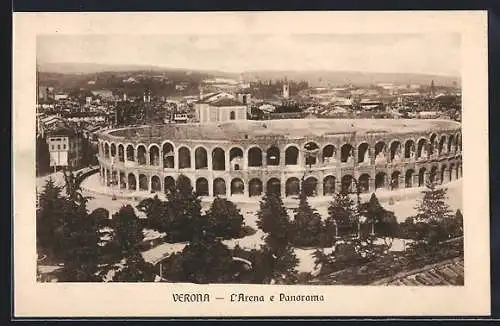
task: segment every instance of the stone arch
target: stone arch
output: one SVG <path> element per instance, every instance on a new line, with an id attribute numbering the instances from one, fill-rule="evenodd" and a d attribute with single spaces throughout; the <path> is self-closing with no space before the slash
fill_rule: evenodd
<path id="1" fill-rule="evenodd" d="M 386 162 L 387 160 L 386 154 L 387 150 L 387 146 L 385 142 L 386 141 L 379 141 L 375 144 L 374 149 L 375 161 L 376 163 L 381 162 Z"/>
<path id="2" fill-rule="evenodd" d="M 139 177 L 139 190 L 143 191 L 147 191 L 148 189 L 148 179 L 145 174 L 140 174 Z"/>
<path id="3" fill-rule="evenodd" d="M 352 161 L 354 154 L 354 149 L 352 145 L 348 143 L 345 143 L 341 148 L 341 162 L 344 163 L 348 163 Z"/>
<path id="4" fill-rule="evenodd" d="M 285 164 L 288 165 L 297 165 L 298 163 L 298 159 L 299 151 L 297 147 L 293 145 L 289 146 L 288 146 L 285 151 Z"/>
<path id="5" fill-rule="evenodd" d="M 120 183 L 119 185 L 120 189 L 125 189 L 127 184 L 127 180 L 125 178 L 125 173 L 122 171 L 119 172 L 119 177 Z"/>
<path id="6" fill-rule="evenodd" d="M 426 182 L 426 177 L 427 171 L 425 167 L 421 167 L 423 168 L 420 168 L 418 176 L 418 186 L 421 187 L 425 186 Z"/>
<path id="7" fill-rule="evenodd" d="M 126 155 L 127 161 L 131 161 L 131 162 L 135 161 L 135 151 L 134 147 L 130 144 L 126 146 Z"/>
<path id="8" fill-rule="evenodd" d="M 402 146 L 400 141 L 398 140 L 393 140 L 390 145 L 390 161 L 393 162 L 397 162 L 401 160 L 401 156 Z"/>
<path id="9" fill-rule="evenodd" d="M 124 146 L 123 144 L 119 144 L 118 147 L 118 159 L 120 162 L 124 162 L 125 160 L 124 150 Z"/>
<path id="10" fill-rule="evenodd" d="M 447 148 L 446 145 L 446 135 L 442 135 L 440 138 L 440 140 L 438 146 L 438 155 L 442 155 Z"/>
<path id="11" fill-rule="evenodd" d="M 195 169 L 207 169 L 208 167 L 208 156 L 207 151 L 204 147 L 200 146 L 198 146 L 195 150 Z"/>
<path id="12" fill-rule="evenodd" d="M 415 157 L 415 141 L 412 139 L 407 139 L 405 143 L 405 158 L 407 158 L 411 159 Z"/>
<path id="13" fill-rule="evenodd" d="M 181 146 L 178 150 L 178 159 L 179 169 L 187 169 L 191 168 L 191 153 L 190 149 L 186 146 Z"/>
<path id="14" fill-rule="evenodd" d="M 109 158 L 110 156 L 110 148 L 109 143 L 105 142 L 104 147 L 104 154 L 105 158 Z"/>
<path id="15" fill-rule="evenodd" d="M 432 133 L 430 136 L 429 141 L 429 147 L 428 145 L 429 151 L 429 155 L 433 155 L 435 152 L 437 145 L 436 147 L 437 135 L 436 133 Z"/>
<path id="16" fill-rule="evenodd" d="M 105 173 L 106 171 L 105 176 L 106 176 L 105 183 L 107 187 L 108 185 L 108 188 L 111 184 L 111 172 L 108 168 L 107 170 L 106 168 Z"/>
<path id="17" fill-rule="evenodd" d="M 222 148 L 218 147 L 217 147 L 212 150 L 212 169 L 216 171 L 224 171 L 225 169 L 225 152 Z"/>
<path id="18" fill-rule="evenodd" d="M 408 188 L 412 188 L 413 186 L 413 179 L 414 173 L 415 173 L 413 169 L 408 169 L 405 174 L 405 187 Z"/>
<path id="19" fill-rule="evenodd" d="M 111 143 L 110 150 L 111 157 L 115 157 L 116 155 L 116 147 L 115 143 Z"/>
<path id="20" fill-rule="evenodd" d="M 160 164 L 160 149 L 158 145 L 154 144 L 152 144 L 149 149 L 150 163 L 150 165 L 157 166 L 161 165 Z"/>
<path id="21" fill-rule="evenodd" d="M 311 176 L 304 180 L 303 186 L 303 190 L 306 196 L 308 197 L 312 197 L 317 196 L 317 187 L 318 181 L 315 177 Z"/>
<path id="22" fill-rule="evenodd" d="M 335 187 L 336 179 L 334 176 L 328 175 L 330 176 L 325 176 L 325 178 L 323 180 L 323 196 L 332 195 L 335 193 Z"/>
<path id="23" fill-rule="evenodd" d="M 353 181 L 353 176 L 349 174 L 345 174 L 347 175 L 342 176 L 341 183 L 341 192 L 344 193 L 351 193 L 355 191 L 355 185 Z"/>
<path id="24" fill-rule="evenodd" d="M 146 149 L 145 145 L 141 145 L 143 144 L 137 146 L 137 160 L 139 165 L 145 165 L 146 163 Z"/>
<path id="25" fill-rule="evenodd" d="M 244 183 L 242 179 L 240 178 L 233 178 L 231 182 L 231 186 L 230 191 L 231 189 L 231 195 L 243 195 L 244 193 Z"/>
<path id="26" fill-rule="evenodd" d="M 163 162 L 163 168 L 167 168 L 172 169 L 175 167 L 175 152 L 173 144 L 169 142 L 165 142 L 162 144 Z"/>
<path id="27" fill-rule="evenodd" d="M 266 184 L 266 190 L 268 194 L 274 194 L 278 196 L 282 195 L 281 194 L 281 183 L 279 179 L 275 178 L 272 178 L 268 180 Z"/>
<path id="28" fill-rule="evenodd" d="M 248 149 L 248 166 L 251 167 L 258 167 L 262 166 L 262 160 L 263 154 L 262 156 L 262 151 L 259 147 L 255 146 L 254 146 Z"/>
<path id="29" fill-rule="evenodd" d="M 421 138 L 418 140 L 417 147 L 417 158 L 427 158 L 427 141 L 425 138 Z"/>
<path id="30" fill-rule="evenodd" d="M 249 181 L 249 196 L 251 197 L 256 196 L 260 196 L 262 193 L 263 185 L 261 180 L 257 178 L 254 178 Z"/>
<path id="31" fill-rule="evenodd" d="M 462 148 L 462 138 L 461 133 L 457 133 L 456 136 L 456 141 L 455 152 L 461 152 Z"/>
<path id="32" fill-rule="evenodd" d="M 129 173 L 128 176 L 128 189 L 133 191 L 137 190 L 137 183 L 135 175 L 133 173 Z"/>
<path id="33" fill-rule="evenodd" d="M 445 175 L 446 177 L 447 166 L 448 165 L 444 164 L 441 166 L 440 177 L 440 183 L 443 184 L 446 180 Z"/>
<path id="34" fill-rule="evenodd" d="M 199 196 L 209 196 L 209 187 L 208 182 L 206 178 L 201 177 L 196 180 L 195 187 L 196 194 Z"/>
<path id="35" fill-rule="evenodd" d="M 229 155 L 230 162 L 232 170 L 239 170 L 243 169 L 243 151 L 244 150 L 239 147 L 232 147 L 230 150 Z"/>
<path id="36" fill-rule="evenodd" d="M 220 178 L 217 178 L 213 180 L 213 188 L 214 196 L 226 196 L 226 184 L 224 179 Z"/>
<path id="37" fill-rule="evenodd" d="M 400 171 L 393 171 L 391 175 L 391 182 L 390 187 L 391 185 L 391 190 L 394 190 L 399 189 L 400 185 L 399 183 L 400 175 L 401 175 Z"/>
<path id="38" fill-rule="evenodd" d="M 375 176 L 375 189 L 384 188 L 386 187 L 387 179 L 387 174 L 384 172 L 378 172 Z"/>
<path id="39" fill-rule="evenodd" d="M 455 135 L 449 135 L 448 138 L 448 153 L 452 153 L 455 152 Z"/>
<path id="40" fill-rule="evenodd" d="M 370 189 L 369 183 L 370 181 L 370 175 L 366 173 L 364 173 L 360 175 L 358 179 L 358 185 L 361 193 L 368 193 Z"/>
<path id="41" fill-rule="evenodd" d="M 456 175 L 455 168 L 455 164 L 453 163 L 451 163 L 449 167 L 449 181 L 453 181 L 455 179 Z"/>
<path id="42" fill-rule="evenodd" d="M 316 142 L 310 141 L 311 142 L 307 142 L 304 146 L 305 158 L 305 164 L 308 166 L 317 164 L 317 158 L 318 152 L 320 148 L 318 144 Z"/>
<path id="43" fill-rule="evenodd" d="M 176 183 L 174 178 L 171 176 L 166 176 L 164 179 L 164 192 L 167 193 L 171 192 L 175 190 Z"/>
<path id="44" fill-rule="evenodd" d="M 278 166 L 280 162 L 280 149 L 276 146 L 272 146 L 267 149 L 266 154 L 267 165 L 276 166 Z"/>
<path id="45" fill-rule="evenodd" d="M 151 178 L 151 192 L 161 192 L 161 182 L 159 177 L 155 175 L 154 174 Z"/>
<path id="46" fill-rule="evenodd" d="M 329 144 L 325 146 L 322 151 L 322 160 L 324 164 L 327 164 L 335 162 L 336 154 L 336 148 L 334 145 L 330 144 Z"/>
<path id="47" fill-rule="evenodd" d="M 367 142 L 363 142 L 359 144 L 358 149 L 358 163 L 364 163 L 369 164 L 370 162 L 370 150 L 369 145 Z"/>
<path id="48" fill-rule="evenodd" d="M 285 189 L 285 196 L 298 196 L 300 192 L 300 183 L 299 179 L 295 177 L 291 177 L 286 180 Z"/>
<path id="49" fill-rule="evenodd" d="M 431 183 L 435 183 L 439 180 L 437 180 L 438 167 L 437 165 L 433 165 L 431 168 L 429 175 L 429 180 Z"/>

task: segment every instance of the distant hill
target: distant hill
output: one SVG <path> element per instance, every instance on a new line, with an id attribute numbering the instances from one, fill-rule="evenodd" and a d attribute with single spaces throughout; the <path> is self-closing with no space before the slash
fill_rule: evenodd
<path id="1" fill-rule="evenodd" d="M 151 65 L 129 64 L 131 65 L 115 64 L 79 63 L 38 63 L 38 68 L 39 72 L 46 73 L 69 74 L 96 74 L 104 72 L 115 72 L 119 73 L 128 72 L 146 72 L 144 71 L 163 73 L 167 72 L 184 73 L 195 72 L 206 75 L 211 75 L 219 77 L 236 78 L 240 75 L 239 74 L 212 70 L 193 70 L 185 68 L 174 68 Z"/>
<path id="2" fill-rule="evenodd" d="M 244 79 L 248 81 L 261 80 L 279 80 L 285 78 L 298 81 L 307 81 L 310 86 L 331 86 L 348 84 L 361 85 L 365 85 L 381 83 L 390 83 L 403 84 L 412 83 L 429 85 L 433 80 L 436 86 L 449 86 L 460 85 L 460 78 L 456 76 L 449 76 L 411 73 L 385 73 L 350 71 L 278 71 L 266 70 L 264 71 L 249 71 L 242 74 Z M 177 68 L 163 67 L 151 65 L 119 65 L 87 63 L 38 63 L 39 71 L 43 73 L 48 73 L 72 75 L 77 74 L 83 75 L 90 74 L 97 74 L 105 72 L 115 72 L 119 73 L 132 72 L 150 72 L 183 74 L 196 73 L 206 76 L 230 78 L 237 79 L 241 74 L 214 70 L 192 70 L 184 68 Z"/>
<path id="3" fill-rule="evenodd" d="M 348 71 L 256 71 L 243 73 L 245 80 L 277 80 L 285 78 L 292 80 L 303 80 L 308 82 L 310 86 L 345 85 L 343 84 L 365 85 L 383 83 L 405 84 L 410 83 L 429 85 L 433 79 L 435 85 L 444 86 L 454 86 L 454 82 L 459 87 L 461 78 L 453 76 L 433 75 L 427 74 L 405 73 L 384 73 L 370 72 Z"/>

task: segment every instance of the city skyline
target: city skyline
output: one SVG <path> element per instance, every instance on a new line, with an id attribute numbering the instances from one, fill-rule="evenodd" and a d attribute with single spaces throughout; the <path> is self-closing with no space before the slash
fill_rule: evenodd
<path id="1" fill-rule="evenodd" d="M 431 34 L 353 34 L 347 35 L 333 34 L 247 35 L 140 35 L 49 35 L 39 36 L 37 40 L 37 63 L 42 64 L 67 63 L 84 64 L 156 66 L 161 68 L 204 70 L 215 70 L 233 73 L 249 72 L 262 70 L 277 71 L 281 70 L 294 71 L 359 71 L 375 73 L 410 73 L 455 76 L 460 76 L 460 35 L 451 33 Z"/>

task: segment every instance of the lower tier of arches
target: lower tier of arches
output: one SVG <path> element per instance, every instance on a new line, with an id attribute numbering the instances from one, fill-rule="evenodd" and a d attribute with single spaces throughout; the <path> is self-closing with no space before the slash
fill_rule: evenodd
<path id="1" fill-rule="evenodd" d="M 425 167 L 387 172 L 379 171 L 373 174 L 365 173 L 360 173 L 355 177 L 349 173 L 341 176 L 327 175 L 323 176 L 313 175 L 271 175 L 264 177 L 259 177 L 217 176 L 213 175 L 205 176 L 185 175 L 189 179 L 194 190 L 201 196 L 236 196 L 257 197 L 266 192 L 278 193 L 283 197 L 297 196 L 302 187 L 308 197 L 321 196 L 329 196 L 341 191 L 352 193 L 366 193 L 376 191 L 380 189 L 393 190 L 404 188 L 423 187 L 428 181 L 440 184 L 456 180 L 462 177 L 462 164 L 458 162 L 439 166 Z M 100 173 L 100 180 L 106 186 L 123 190 L 165 193 L 174 187 L 178 174 L 159 175 L 152 173 L 144 173 L 133 171 L 124 171 L 101 166 Z"/>

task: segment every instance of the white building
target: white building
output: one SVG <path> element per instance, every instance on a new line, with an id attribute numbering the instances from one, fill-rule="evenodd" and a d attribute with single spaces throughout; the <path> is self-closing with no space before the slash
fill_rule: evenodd
<path id="1" fill-rule="evenodd" d="M 196 118 L 200 123 L 219 122 L 234 120 L 247 120 L 247 106 L 235 99 L 235 97 L 231 94 L 223 92 L 218 92 L 216 93 L 211 93 L 204 96 L 200 94 L 201 99 L 195 104 Z"/>
<path id="2" fill-rule="evenodd" d="M 49 148 L 50 166 L 55 168 L 62 167 L 71 166 L 75 167 L 79 165 L 81 157 L 81 138 L 76 135 L 70 128 L 61 128 L 47 132 L 47 136 L 46 140 Z"/>

